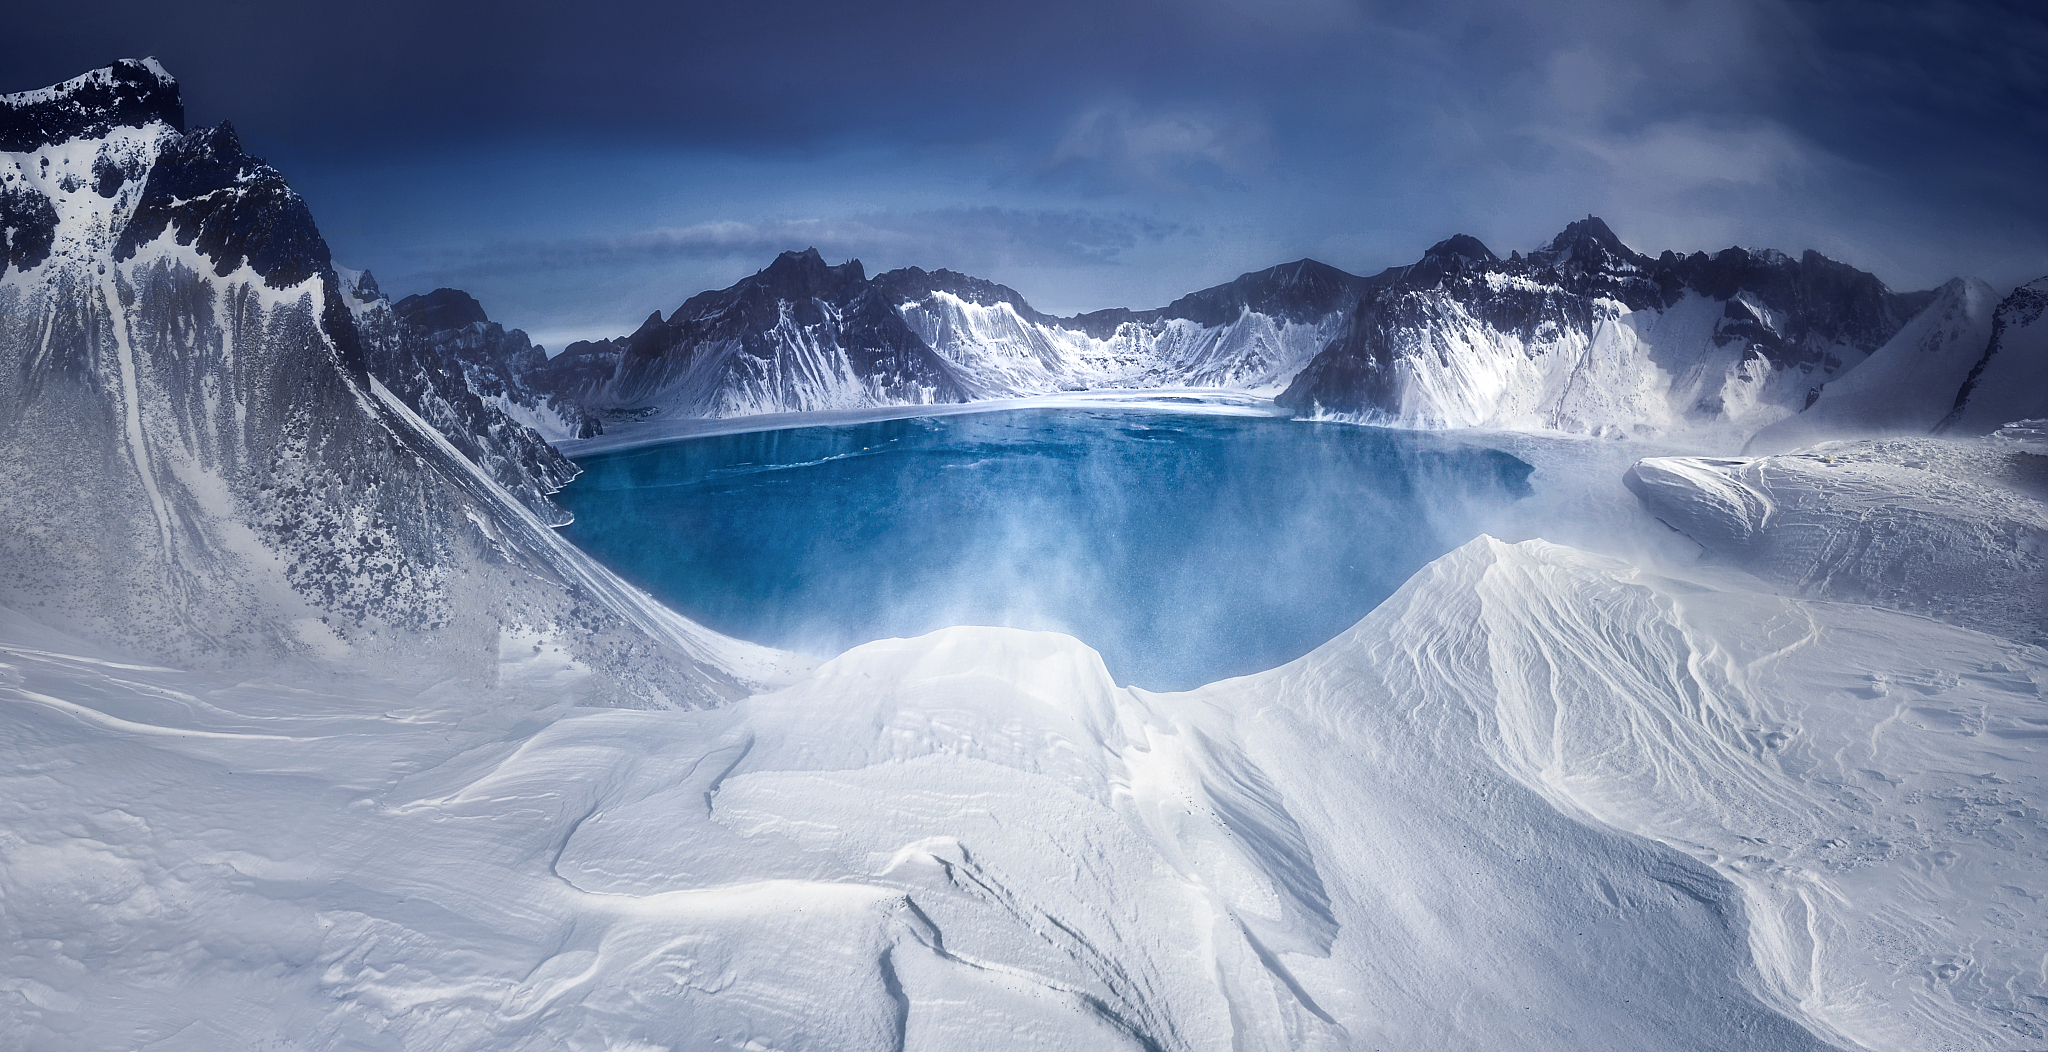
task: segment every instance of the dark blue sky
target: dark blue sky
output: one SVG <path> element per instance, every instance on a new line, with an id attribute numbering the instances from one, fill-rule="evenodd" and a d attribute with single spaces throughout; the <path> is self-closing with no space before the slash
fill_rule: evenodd
<path id="1" fill-rule="evenodd" d="M 1406 261 L 1451 232 L 1474 233 L 1499 252 L 1533 247 L 1572 219 L 1597 212 L 1637 249 L 1815 248 L 1912 289 L 1968 272 L 2004 287 L 2048 272 L 2048 30 L 2041 4 L 1912 2 L 1351 3 L 1344 0 L 1110 0 L 1043 3 L 326 3 L 116 1 L 10 12 L 0 46 L 0 91 L 43 86 L 122 56 L 157 55 L 180 79 L 193 123 L 228 120 L 308 198 L 341 264 L 372 269 L 394 295 L 454 284 L 545 343 L 630 330 L 648 313 L 761 268 L 778 250 L 813 245 L 835 260 L 960 269 L 1008 283 L 1051 312 L 1152 305 L 1245 271 L 1309 255 L 1359 273 Z"/>

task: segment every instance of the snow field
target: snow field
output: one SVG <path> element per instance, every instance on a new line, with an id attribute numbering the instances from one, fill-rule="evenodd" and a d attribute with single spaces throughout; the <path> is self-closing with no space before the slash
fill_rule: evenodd
<path id="1" fill-rule="evenodd" d="M 1000 1034 L 1002 1048 L 1520 1047 L 1525 1048 L 2027 1048 L 2045 1021 L 2026 993 L 2048 939 L 2028 896 L 2044 886 L 2039 758 L 2048 670 L 2039 650 L 1897 613 L 1687 585 L 1556 545 L 1479 540 L 1440 560 L 1347 634 L 1284 668 L 1172 696 L 1116 687 L 1085 645 L 1054 634 L 963 628 L 859 647 L 786 688 L 705 713 L 571 709 L 581 670 L 508 634 L 499 688 L 362 679 L 324 693 L 135 665 L 6 617 L 0 924 L 5 926 L 0 1043 L 34 1049 L 143 1048 L 956 1048 Z"/>

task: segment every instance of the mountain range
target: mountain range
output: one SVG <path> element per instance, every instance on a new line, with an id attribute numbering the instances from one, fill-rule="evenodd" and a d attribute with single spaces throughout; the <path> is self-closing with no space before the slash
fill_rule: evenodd
<path id="1" fill-rule="evenodd" d="M 2003 296 L 1968 279 L 1908 295 L 1816 253 L 1636 254 L 1592 217 L 1507 260 L 1462 235 L 1371 278 L 1301 260 L 1151 309 L 1045 316 L 1004 286 L 944 270 L 880 273 L 801 251 L 621 336 L 547 354 L 456 289 L 390 299 L 369 274 L 337 268 L 305 202 L 226 125 L 188 130 L 176 82 L 145 59 L 0 99 L 0 772 L 0 1047 L 32 1049 L 1133 1049 L 2037 1049 L 2048 1036 L 2042 917 L 2048 534 L 2040 453 L 2048 417 L 2048 279 Z M 1527 453 L 1556 526 L 1628 555 L 1479 536 L 1431 563 L 1354 626 L 1282 667 L 1169 694 L 1119 684 L 1086 643 L 1059 633 L 965 626 L 863 644 L 823 663 L 721 636 L 663 607 L 560 538 L 554 494 L 578 469 L 557 447 L 669 418 L 976 401 L 1063 390 L 1152 387 L 1252 391 L 1306 417 L 1800 447 L 1771 456 L 1642 456 L 1638 446 L 1506 433 L 1482 441 Z M 1886 430 L 1913 438 L 1813 443 Z"/>
<path id="2" fill-rule="evenodd" d="M 2048 410 L 2048 400 L 2003 385 L 1994 409 L 1989 384 L 1965 384 L 1989 352 L 1994 313 L 2008 317 L 2019 347 L 2029 290 L 2005 304 L 1984 284 L 1962 278 L 1930 291 L 1895 293 L 1874 276 L 1808 250 L 1797 258 L 1769 249 L 1649 256 L 1629 249 L 1601 219 L 1588 216 L 1532 252 L 1502 259 L 1470 235 L 1436 243 L 1415 263 L 1360 277 L 1309 259 L 1250 273 L 1151 310 L 1112 309 L 1062 318 L 1039 312 L 1012 288 L 948 270 L 897 269 L 869 277 L 858 259 L 831 266 L 814 250 L 784 252 L 766 268 L 724 290 L 701 293 L 620 338 L 574 343 L 550 359 L 527 350 L 466 358 L 478 391 L 515 387 L 528 420 L 558 441 L 667 420 L 1007 399 L 1085 390 L 1196 388 L 1253 392 L 1305 417 L 1415 428 L 1481 427 L 1739 444 L 1763 431 L 1778 436 L 1849 428 L 1926 432 L 1940 422 L 1977 434 Z M 2029 346 L 2005 353 L 2003 367 L 2025 369 L 2038 354 Z"/>

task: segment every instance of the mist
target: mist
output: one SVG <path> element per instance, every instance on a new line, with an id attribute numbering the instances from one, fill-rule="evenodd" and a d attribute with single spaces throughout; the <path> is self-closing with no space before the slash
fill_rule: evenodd
<path id="1" fill-rule="evenodd" d="M 997 412 L 722 436 L 594 457 L 560 499 L 577 515 L 570 538 L 690 617 L 740 637 L 825 658 L 871 639 L 912 636 L 958 624 L 1066 632 L 1096 648 L 1118 681 L 1156 690 L 1183 689 L 1284 664 L 1344 631 L 1432 559 L 1488 530 L 1500 533 L 1530 501 L 1530 465 L 1506 452 L 1433 434 L 1277 419 L 1135 410 L 1058 409 Z"/>

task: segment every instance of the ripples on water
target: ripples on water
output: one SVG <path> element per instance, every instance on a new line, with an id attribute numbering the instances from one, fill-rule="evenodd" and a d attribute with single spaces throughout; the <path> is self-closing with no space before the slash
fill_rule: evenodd
<path id="1" fill-rule="evenodd" d="M 1529 465 L 1504 452 L 1465 446 L 1436 435 L 1274 419 L 1066 409 L 999 412 L 709 437 L 592 457 L 558 499 L 577 516 L 565 534 L 609 566 L 692 618 L 731 635 L 827 657 L 870 639 L 915 635 L 957 623 L 1068 631 L 1098 649 L 1119 681 L 1155 689 L 1179 689 L 1276 666 L 1305 653 L 1350 626 L 1428 561 L 1476 535 L 1487 513 L 1528 492 Z"/>

